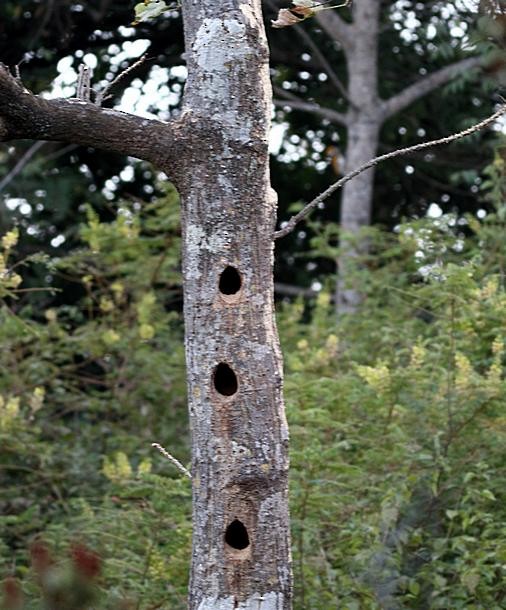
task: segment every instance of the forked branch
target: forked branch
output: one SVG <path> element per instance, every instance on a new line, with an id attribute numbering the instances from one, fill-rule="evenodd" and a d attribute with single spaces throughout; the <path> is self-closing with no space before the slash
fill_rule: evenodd
<path id="1" fill-rule="evenodd" d="M 317 206 L 322 203 L 332 194 L 351 180 L 368 169 L 390 159 L 417 151 L 440 145 L 448 144 L 472 134 L 490 125 L 506 113 L 506 104 L 503 104 L 495 113 L 479 123 L 471 127 L 459 132 L 446 137 L 418 144 L 393 151 L 370 160 L 358 168 L 350 172 L 330 186 L 322 193 L 305 206 L 302 210 L 292 217 L 283 228 L 274 233 L 274 239 L 279 239 L 289 234 L 296 226 L 300 222 L 308 216 L 313 210 Z"/>

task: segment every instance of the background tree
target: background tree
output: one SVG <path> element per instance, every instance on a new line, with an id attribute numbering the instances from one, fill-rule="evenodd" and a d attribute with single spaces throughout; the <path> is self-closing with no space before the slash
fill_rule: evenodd
<path id="1" fill-rule="evenodd" d="M 365 609 L 396 603 L 412 608 L 501 604 L 501 537 L 501 430 L 500 407 L 501 360 L 500 327 L 503 288 L 501 282 L 501 230 L 501 154 L 488 171 L 495 198 L 480 205 L 499 210 L 482 224 L 469 219 L 447 217 L 398 229 L 399 233 L 376 240 L 356 281 L 360 291 L 369 296 L 369 307 L 337 329 L 324 292 L 310 315 L 299 303 L 285 307 L 281 317 L 289 370 L 289 409 L 294 424 L 296 473 L 293 484 L 297 608 L 326 607 L 336 603 Z M 150 441 L 162 438 L 184 459 L 182 406 L 185 402 L 174 309 L 177 305 L 178 225 L 174 198 L 169 196 L 163 205 L 140 206 L 138 198 L 88 209 L 79 250 L 47 267 L 43 258 L 32 257 L 30 268 L 51 287 L 61 281 L 67 293 L 27 292 L 19 277 L 27 231 L 37 226 L 35 216 L 22 214 L 21 237 L 6 234 L 3 256 L 8 272 L 2 275 L 3 295 L 1 406 L 2 542 L 3 570 L 25 575 L 27 541 L 42 530 L 58 549 L 68 544 L 68 532 L 84 537 L 106 558 L 102 587 L 114 598 L 103 605 L 124 607 L 129 597 L 138 606 L 185 607 L 188 481 L 154 475 L 141 457 Z M 320 232 L 315 222 L 311 265 L 319 265 L 334 250 L 331 233 Z M 462 289 L 470 307 L 449 316 Z M 464 241 L 464 219 L 476 232 L 476 240 Z M 24 578 L 24 586 L 36 597 L 37 583 Z M 472 385 L 461 384 L 472 367 Z M 435 273 L 423 276 L 424 260 Z M 433 530 L 419 517 L 428 514 Z M 468 280 L 470 262 L 476 275 Z M 425 344 L 432 358 L 422 357 Z M 475 147 L 485 158 L 488 149 Z M 446 455 L 439 449 L 443 435 Z M 463 242 L 470 248 L 459 255 Z M 63 570 L 61 585 L 69 582 Z M 441 531 L 448 542 L 441 547 Z"/>
<path id="2" fill-rule="evenodd" d="M 476 36 L 477 4 L 435 2 L 422 4 L 413 2 L 390 3 L 365 0 L 353 3 L 346 17 L 334 10 L 315 14 L 316 28 L 305 22 L 296 33 L 284 33 L 304 45 L 307 68 L 302 71 L 294 66 L 289 73 L 280 70 L 275 89 L 277 107 L 313 114 L 328 125 L 333 125 L 334 136 L 326 134 L 327 142 L 338 140 L 347 170 L 352 170 L 376 155 L 377 151 L 408 140 L 395 135 L 413 133 L 420 137 L 433 137 L 445 125 L 464 127 L 469 118 L 459 105 L 463 95 L 476 96 L 476 116 L 490 111 L 489 91 L 497 86 L 497 80 L 490 82 L 483 78 L 489 44 L 479 44 Z M 360 301 L 360 296 L 349 283 L 347 268 L 366 246 L 357 242 L 359 229 L 370 225 L 373 219 L 374 173 L 372 169 L 345 185 L 340 202 L 339 224 L 343 236 L 336 289 L 336 306 L 341 313 L 353 310 Z M 388 191 L 377 185 L 376 217 L 391 222 L 407 205 L 425 208 L 431 200 L 439 202 L 446 185 L 431 178 L 433 164 L 449 157 L 454 167 L 460 165 L 452 149 L 451 157 L 446 150 L 419 161 L 411 179 L 399 184 L 399 177 L 392 177 Z M 490 41 L 491 35 L 486 20 L 481 25 L 483 35 Z M 442 100 L 446 85 L 457 77 L 457 82 Z M 458 195 L 469 196 L 461 186 L 461 193 L 453 187 L 448 189 Z M 445 202 L 444 208 L 456 204 L 454 197 Z M 500 9 L 492 12 L 497 21 L 500 17 Z M 412 113 L 409 118 L 402 114 L 408 107 Z M 418 193 L 418 202 L 414 202 L 413 193 Z M 323 134 L 315 141 L 325 141 Z M 392 181 L 398 193 L 392 192 Z M 270 1 L 272 8 L 280 4 Z"/>
<path id="3" fill-rule="evenodd" d="M 181 88 L 185 78 L 181 29 L 177 12 L 168 12 L 163 19 L 140 23 L 136 28 L 124 27 L 132 19 L 127 7 L 95 0 L 82 4 L 59 0 L 43 4 L 30 0 L 1 5 L 0 55 L 10 66 L 22 61 L 21 68 L 26 85 L 36 91 L 50 86 L 58 65 L 61 85 L 70 96 L 78 65 L 83 59 L 95 68 L 95 80 L 103 84 L 147 50 L 148 60 L 136 68 L 113 90 L 106 105 L 117 105 L 123 97 L 123 109 L 149 110 L 164 119 L 177 112 L 181 98 Z M 272 66 L 278 109 L 276 115 L 277 133 L 284 133 L 272 158 L 274 188 L 280 193 L 280 221 L 289 216 L 289 207 L 322 191 L 335 175 L 325 152 L 329 146 L 338 146 L 344 159 L 347 129 L 323 110 L 347 111 L 347 102 L 341 91 L 347 87 L 347 68 L 342 47 L 312 18 L 298 28 L 268 31 Z M 153 197 L 153 172 L 149 164 L 129 162 L 127 171 L 123 159 L 113 154 L 46 143 L 25 168 L 2 192 L 21 202 L 28 198 L 33 204 L 29 219 L 19 208 L 3 210 L 4 226 L 13 216 L 23 225 L 38 226 L 38 232 L 25 235 L 21 247 L 62 253 L 73 247 L 79 221 L 84 220 L 84 210 L 78 208 L 84 197 L 91 201 L 102 219 L 112 219 L 111 205 L 121 197 Z M 464 56 L 469 35 L 477 51 L 497 53 L 505 46 L 497 27 L 500 14 L 494 11 L 494 26 L 478 19 L 474 3 L 401 3 L 381 4 L 379 44 L 381 48 L 377 69 L 381 100 L 390 98 L 400 90 L 399 83 L 409 83 Z M 371 219 L 392 228 L 404 215 L 424 214 L 433 203 L 444 211 L 468 211 L 478 206 L 478 170 L 487 162 L 474 142 L 464 141 L 449 149 L 443 149 L 386 164 L 376 172 Z M 450 87 L 441 87 L 410 106 L 408 116 L 403 112 L 393 115 L 380 133 L 379 152 L 454 132 L 482 119 L 491 109 L 490 90 L 496 91 L 502 56 L 496 55 L 495 68 L 478 77 L 478 70 L 462 73 Z M 282 292 L 288 283 L 306 287 L 317 278 L 322 283 L 335 271 L 336 254 L 300 265 L 300 257 L 311 250 L 312 227 L 303 228 L 277 244 L 276 279 Z M 5 171 L 8 175 L 25 153 L 22 144 L 5 150 Z M 339 217 L 338 196 L 333 204 L 318 213 L 318 219 L 333 222 Z M 275 17 L 278 7 L 289 3 L 265 3 L 267 20 Z M 345 8 L 337 13 L 348 23 L 352 16 Z M 141 96 L 148 89 L 162 95 Z M 325 11 L 329 23 L 335 11 Z M 51 178 L 55 171 L 61 178 L 57 181 Z M 128 85 L 127 95 L 123 96 L 123 87 Z"/>

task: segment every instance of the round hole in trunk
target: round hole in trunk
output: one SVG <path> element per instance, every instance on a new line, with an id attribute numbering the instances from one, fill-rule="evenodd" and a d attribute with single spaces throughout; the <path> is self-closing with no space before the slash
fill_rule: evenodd
<path id="1" fill-rule="evenodd" d="M 249 546 L 250 542 L 248 533 L 246 528 L 242 522 L 236 519 L 230 523 L 226 530 L 225 535 L 225 542 L 232 548 L 237 550 L 241 550 L 245 549 Z"/>
<path id="2" fill-rule="evenodd" d="M 220 276 L 219 281 L 219 289 L 222 294 L 227 295 L 233 295 L 238 293 L 241 288 L 242 282 L 241 277 L 237 269 L 231 266 L 227 266 L 223 271 Z"/>
<path id="3" fill-rule="evenodd" d="M 214 385 L 217 392 L 224 396 L 233 396 L 237 391 L 238 387 L 238 383 L 236 375 L 230 366 L 226 363 L 222 362 L 216 368 L 214 374 Z"/>

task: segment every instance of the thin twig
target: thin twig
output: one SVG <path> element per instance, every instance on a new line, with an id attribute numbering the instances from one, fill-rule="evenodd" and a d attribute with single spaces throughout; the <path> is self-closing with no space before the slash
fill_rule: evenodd
<path id="1" fill-rule="evenodd" d="M 295 26 L 295 32 L 306 44 L 314 54 L 329 78 L 341 95 L 348 103 L 354 107 L 356 107 L 349 96 L 346 88 L 324 55 L 305 28 L 297 26 Z"/>
<path id="2" fill-rule="evenodd" d="M 91 67 L 81 62 L 78 69 L 78 74 L 76 86 L 76 98 L 82 101 L 89 102 L 91 99 L 91 86 L 93 71 Z"/>
<path id="3" fill-rule="evenodd" d="M 312 113 L 323 117 L 332 122 L 345 126 L 347 125 L 347 115 L 332 109 L 320 106 L 317 102 L 308 102 L 288 91 L 274 85 L 273 89 L 274 93 L 281 96 L 284 99 L 273 99 L 274 105 L 283 107 L 286 106 L 294 109 Z"/>
<path id="4" fill-rule="evenodd" d="M 111 89 L 114 87 L 122 80 L 131 72 L 144 63 L 147 59 L 147 55 L 143 54 L 138 60 L 121 72 L 107 85 L 105 87 L 102 91 L 96 92 L 95 104 L 99 106 L 106 100 Z"/>
<path id="5" fill-rule="evenodd" d="M 180 462 L 167 451 L 164 447 L 157 443 L 150 444 L 155 448 L 170 461 L 186 476 L 190 479 L 192 479 L 192 475 Z"/>
<path id="6" fill-rule="evenodd" d="M 22 59 L 19 63 L 14 66 L 14 77 L 20 86 L 24 88 L 24 85 L 22 81 L 20 70 L 20 66 L 21 64 L 24 60 Z"/>
<path id="7" fill-rule="evenodd" d="M 392 158 L 439 145 L 448 144 L 472 134 L 488 126 L 506 113 L 506 104 L 503 104 L 497 111 L 486 119 L 475 125 L 462 131 L 440 139 L 422 143 L 388 153 L 377 157 L 365 163 L 361 166 L 347 174 L 342 178 L 334 183 L 318 196 L 309 203 L 299 212 L 291 218 L 284 227 L 274 233 L 274 239 L 279 239 L 289 234 L 296 226 L 300 222 L 308 216 L 316 206 L 323 202 L 338 189 L 351 180 L 368 169 Z"/>
<path id="8" fill-rule="evenodd" d="M 348 7 L 351 3 L 352 0 L 344 0 L 344 2 L 340 4 L 327 7 L 323 8 L 321 8 L 319 12 L 323 10 L 329 10 Z M 322 2 L 317 5 L 318 6 L 322 6 L 326 4 L 331 4 L 329 3 L 333 0 L 328 0 L 328 2 Z"/>
<path id="9" fill-rule="evenodd" d="M 15 165 L 12 169 L 0 182 L 0 192 L 4 190 L 7 185 L 23 170 L 30 160 L 33 155 L 43 146 L 46 144 L 46 141 L 39 141 L 31 145 L 24 154 Z"/>
<path id="10" fill-rule="evenodd" d="M 79 147 L 75 144 L 70 144 L 56 150 L 55 152 L 45 156 L 41 163 L 45 164 L 62 156 L 69 152 Z"/>

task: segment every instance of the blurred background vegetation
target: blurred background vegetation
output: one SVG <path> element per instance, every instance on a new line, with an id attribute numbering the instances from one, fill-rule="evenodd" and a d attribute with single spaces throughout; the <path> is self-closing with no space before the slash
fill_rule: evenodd
<path id="1" fill-rule="evenodd" d="M 506 141 L 499 130 L 485 133 L 425 157 L 396 161 L 377 172 L 375 195 L 375 225 L 366 230 L 371 250 L 357 263 L 356 280 L 366 298 L 359 312 L 336 320 L 332 301 L 338 233 L 336 200 L 299 231 L 277 245 L 278 320 L 285 359 L 287 411 L 291 428 L 293 547 L 296 610 L 449 609 L 506 609 L 506 408 L 504 374 L 506 295 Z M 191 531 L 189 482 L 150 446 L 159 441 L 184 463 L 189 461 L 181 313 L 180 234 L 177 192 L 163 186 L 159 172 L 148 164 L 89 149 L 46 143 L 23 142 L 0 147 L 0 577 L 2 610 L 185 609 Z M 166 118 L 177 113 L 184 79 L 181 26 L 177 13 L 134 30 L 130 5 L 112 0 L 40 2 L 21 0 L 0 5 L 0 60 L 19 67 L 29 89 L 71 96 L 78 63 L 95 64 L 95 79 L 109 79 L 147 50 L 148 57 L 109 104 Z M 335 178 L 325 150 L 345 137 L 335 126 L 316 117 L 280 107 L 274 117 L 273 181 L 280 197 L 280 220 Z M 449 3 L 397 2 L 395 12 L 385 12 L 381 55 L 384 95 L 393 83 L 458 48 L 463 39 L 437 11 Z M 392 120 L 383 130 L 383 150 L 451 133 L 488 115 L 502 86 L 497 72 L 487 81 L 462 78 L 419 102 L 409 115 Z M 321 69 L 294 35 L 284 31 L 271 37 L 273 82 L 290 82 L 300 95 L 329 104 Z M 455 19 L 483 52 L 503 55 L 506 28 L 499 16 L 483 21 L 457 2 Z M 313 23 L 307 22 L 315 39 L 340 71 L 338 49 L 331 48 Z M 426 34 L 435 22 L 437 42 Z M 418 19 L 408 27 L 413 10 Z"/>

